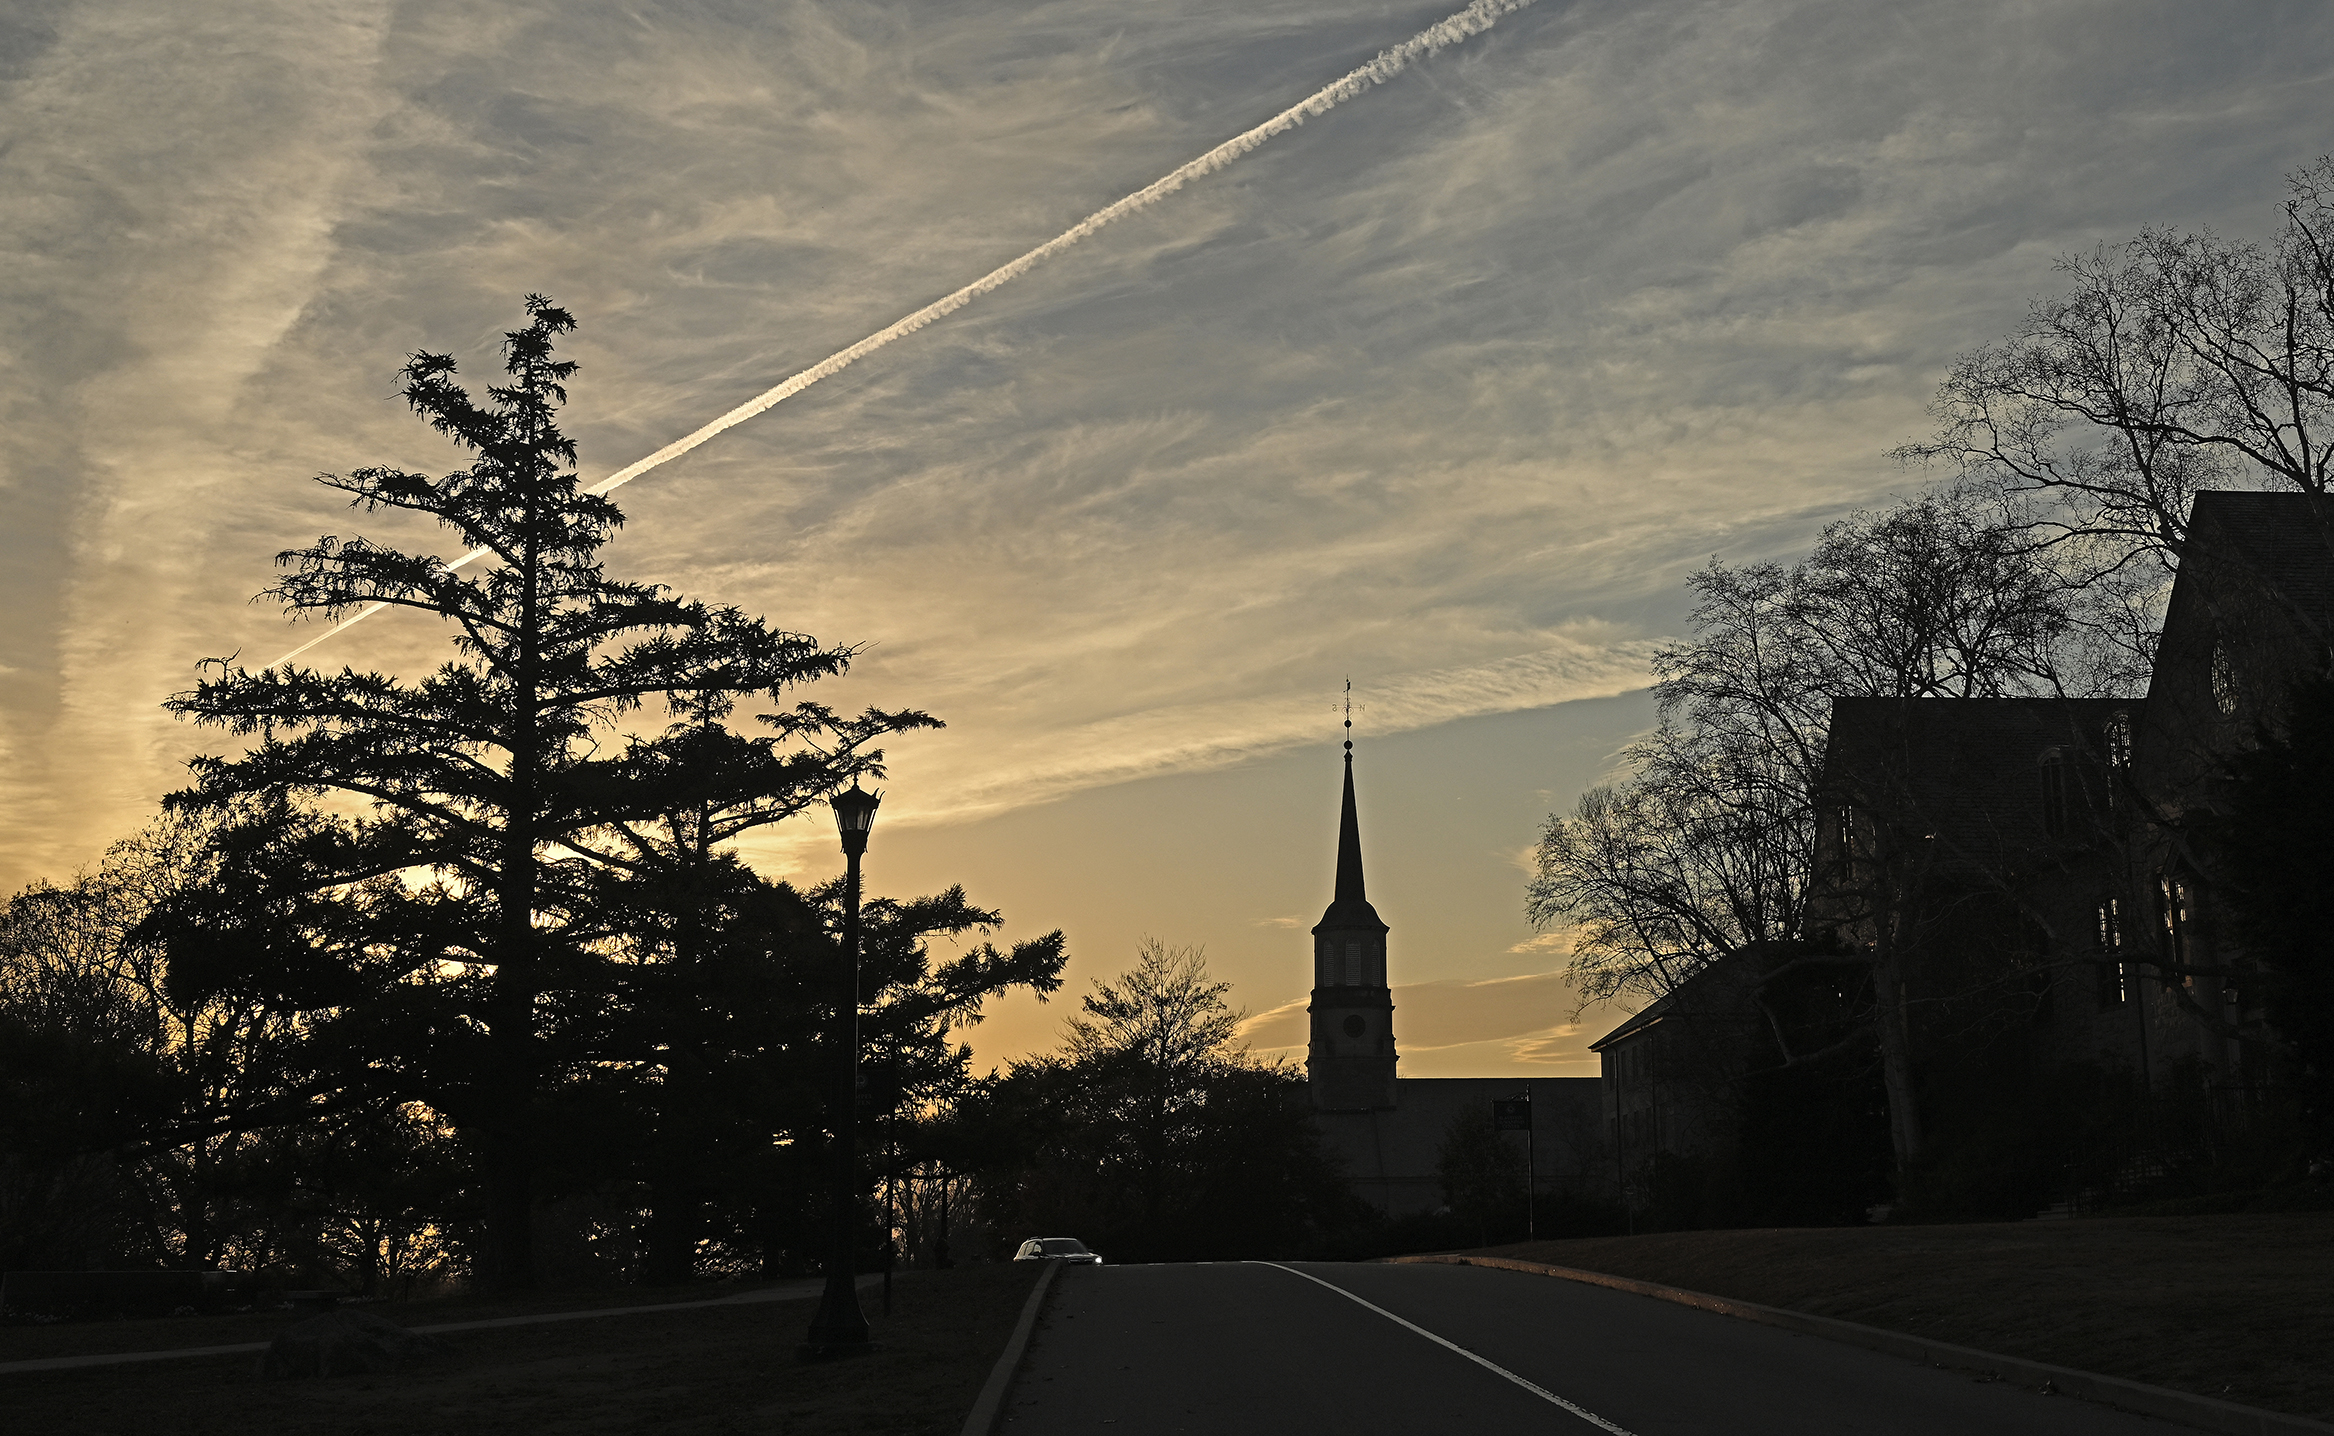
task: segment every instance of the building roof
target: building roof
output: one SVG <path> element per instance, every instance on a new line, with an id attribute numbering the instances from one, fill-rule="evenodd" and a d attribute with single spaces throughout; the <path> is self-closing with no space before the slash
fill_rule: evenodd
<path id="1" fill-rule="evenodd" d="M 2190 556 L 2243 566 L 2263 587 L 2274 591 L 2322 625 L 2334 614 L 2334 496 L 2286 492 L 2206 491 L 2195 496 L 2189 524 L 2188 544 Z"/>
<path id="2" fill-rule="evenodd" d="M 2102 799 L 2107 727 L 2119 714 L 2136 727 L 2144 704 L 2135 699 L 1983 698 L 1839 698 L 1833 704 L 1822 786 L 1828 801 L 1852 805 L 1887 821 L 1901 833 L 1942 842 L 1940 855 L 1997 860 L 2009 851 L 2055 842 L 2045 825 L 2041 769 L 2053 754 L 2070 765 L 2066 775 L 2069 804 Z"/>
<path id="3" fill-rule="evenodd" d="M 1712 1019 L 1733 1019 L 1752 1015 L 1755 1011 L 1746 995 L 1757 983 L 1767 964 L 1759 955 L 1761 946 L 1754 944 L 1716 957 L 1704 963 L 1660 997 L 1588 1045 L 1590 1051 L 1599 1051 L 1649 1031 L 1673 1019 L 1691 1028 L 1703 1029 Z"/>
<path id="4" fill-rule="evenodd" d="M 1588 1044 L 1588 1051 L 1600 1052 L 1609 1046 L 1625 1040 L 1658 1024 L 1667 1016 L 1670 999 L 1664 996 L 1628 1018 L 1603 1036 Z"/>

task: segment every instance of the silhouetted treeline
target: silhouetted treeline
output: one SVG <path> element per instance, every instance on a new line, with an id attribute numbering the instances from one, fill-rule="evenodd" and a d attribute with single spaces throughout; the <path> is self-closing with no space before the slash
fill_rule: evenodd
<path id="1" fill-rule="evenodd" d="M 1146 942 L 1133 969 L 1114 981 L 1100 983 L 1067 1024 L 1062 1051 L 1024 1059 L 966 1093 L 954 1115 L 967 1148 L 979 1154 L 978 1181 L 985 1212 L 1005 1232 L 1076 1235 L 1112 1260 L 1146 1261 L 1288 1256 L 1366 1218 L 1343 1174 L 1317 1143 L 1304 1075 L 1289 1065 L 1257 1059 L 1234 1041 L 1239 1018 L 1223 999 L 1228 986 L 1210 981 L 1198 952 Z"/>
<path id="2" fill-rule="evenodd" d="M 34 886 L 0 914 L 0 1269 L 229 1265 L 362 1288 L 477 1274 L 487 1212 L 482 1154 L 458 1121 L 466 1088 L 492 1079 L 485 1056 L 433 985 L 390 975 L 367 987 L 342 973 L 322 995 L 280 932 L 262 962 L 192 978 L 176 972 L 166 936 L 185 913 L 172 896 L 216 897 L 197 824 L 166 819 L 69 887 Z M 824 1101 L 836 1057 L 825 1031 L 840 961 L 834 888 L 804 894 L 723 861 L 693 894 L 686 949 L 638 907 L 606 910 L 638 934 L 623 945 L 573 960 L 542 1026 L 533 1161 L 542 1181 L 535 1215 L 545 1275 L 562 1280 L 678 1280 L 703 1272 L 807 1271 L 822 1255 Z M 1051 985 L 1063 959 L 1059 934 L 1002 951 L 983 941 L 936 961 L 930 943 L 999 921 L 954 891 L 909 903 L 880 898 L 865 905 L 864 1021 L 871 1104 L 904 1112 L 909 1140 L 970 1087 L 967 1052 L 948 1033 L 982 995 L 1012 984 Z M 883 1166 L 868 1162 L 871 1194 Z"/>
<path id="3" fill-rule="evenodd" d="M 263 596 L 310 620 L 418 609 L 451 637 L 452 655 L 418 680 L 350 669 L 215 662 L 168 709 L 237 740 L 236 752 L 201 758 L 155 828 L 69 888 L 32 888 L 10 902 L 0 987 L 0 1265 L 157 1262 L 329 1270 L 365 1285 L 458 1267 L 498 1288 L 536 1282 L 539 1255 L 605 1270 L 672 1277 L 699 1265 L 798 1265 L 825 1120 L 816 1092 L 840 1059 L 824 1029 L 845 988 L 833 888 L 804 892 L 757 875 L 733 856 L 739 836 L 815 808 L 841 785 L 882 775 L 880 739 L 936 723 L 913 710 L 842 715 L 793 691 L 846 671 L 856 651 L 607 574 L 599 556 L 623 515 L 580 482 L 559 418 L 576 365 L 554 353 L 574 318 L 537 295 L 502 346 L 504 380 L 474 399 L 446 354 L 415 353 L 400 373 L 406 403 L 465 460 L 442 477 L 383 464 L 320 478 L 370 516 L 420 515 L 484 563 L 471 570 L 370 538 L 328 538 L 280 557 L 285 575 Z M 1000 950 L 982 941 L 938 962 L 926 944 L 998 922 L 954 892 L 868 906 L 867 1034 L 903 1100 L 929 1105 L 964 1084 L 967 1056 L 947 1035 L 996 992 L 1058 984 L 1060 934 Z"/>

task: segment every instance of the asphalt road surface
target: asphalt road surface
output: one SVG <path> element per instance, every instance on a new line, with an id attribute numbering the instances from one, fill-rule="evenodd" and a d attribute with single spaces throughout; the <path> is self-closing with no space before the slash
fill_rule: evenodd
<path id="1" fill-rule="evenodd" d="M 1064 1269 L 1009 1398 L 1005 1430 L 1016 1436 L 1260 1432 L 1366 1436 L 1382 1433 L 1545 1431 L 1563 1436 L 1933 1436 L 2179 1436 L 2191 1429 L 1632 1294 L 1529 1274 L 1443 1265 L 1221 1263 Z"/>

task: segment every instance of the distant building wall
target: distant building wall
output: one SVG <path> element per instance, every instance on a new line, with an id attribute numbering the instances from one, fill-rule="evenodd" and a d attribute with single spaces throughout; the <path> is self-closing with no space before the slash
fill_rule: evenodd
<path id="1" fill-rule="evenodd" d="M 1460 1119 L 1489 1120 L 1492 1100 L 1531 1096 L 1534 1190 L 1543 1197 L 1607 1198 L 1614 1184 L 1597 1078 L 1400 1078 L 1393 1108 L 1350 1112 L 1316 1111 L 1313 1120 L 1327 1147 L 1343 1161 L 1359 1196 L 1392 1217 L 1435 1211 L 1445 1205 L 1439 1162 L 1443 1143 Z M 1526 1135 L 1509 1134 L 1520 1155 Z"/>

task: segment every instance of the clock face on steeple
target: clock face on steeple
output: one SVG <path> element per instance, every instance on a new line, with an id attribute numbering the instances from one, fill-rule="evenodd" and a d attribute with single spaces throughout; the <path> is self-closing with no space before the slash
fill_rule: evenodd
<path id="1" fill-rule="evenodd" d="M 1359 1014 L 1350 1014 L 1343 1020 L 1342 1029 L 1348 1038 L 1360 1038 L 1367 1029 L 1367 1021 Z"/>

